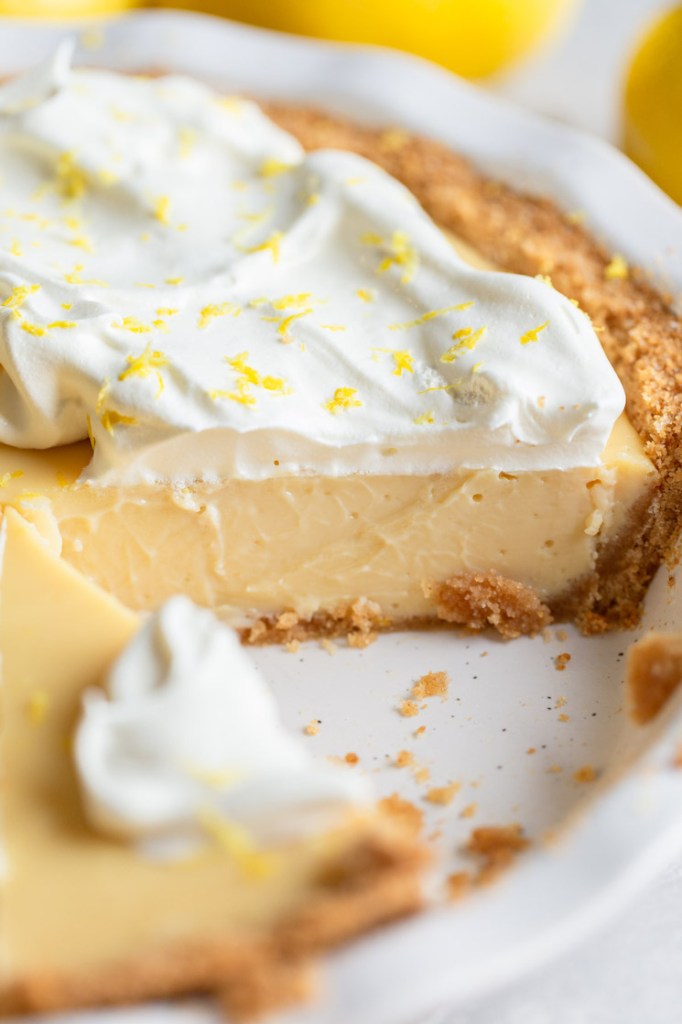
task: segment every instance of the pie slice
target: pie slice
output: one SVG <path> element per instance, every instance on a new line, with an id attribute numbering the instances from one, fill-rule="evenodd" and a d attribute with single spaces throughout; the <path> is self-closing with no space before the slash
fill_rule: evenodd
<path id="1" fill-rule="evenodd" d="M 450 622 L 476 628 L 492 623 L 505 637 L 535 632 L 555 617 L 572 619 L 588 632 L 635 622 L 647 584 L 679 530 L 679 404 L 674 357 L 681 323 L 660 297 L 551 206 L 487 183 L 444 148 L 397 132 L 375 132 L 290 107 L 270 109 L 286 133 L 247 102 L 217 96 L 198 83 L 173 76 L 156 80 L 71 69 L 63 48 L 48 66 L 0 91 L 0 153 L 7 171 L 3 180 L 5 249 L 0 255 L 0 424 L 1 501 L 52 525 L 67 561 L 135 611 L 153 609 L 178 591 L 215 610 L 252 642 L 344 633 L 361 645 L 379 629 Z M 406 183 L 410 193 L 379 169 L 378 163 Z"/>
<path id="2" fill-rule="evenodd" d="M 211 842 L 179 859 L 153 859 L 120 830 L 95 823 L 84 799 L 83 780 L 88 781 L 90 799 L 102 781 L 102 765 L 116 754 L 110 745 L 96 772 L 92 766 L 92 735 L 76 734 L 76 748 L 89 767 L 79 786 L 74 763 L 74 730 L 85 690 L 98 686 L 112 663 L 140 629 L 140 619 L 57 557 L 35 527 L 10 509 L 4 515 L 0 616 L 0 641 L 3 657 L 0 817 L 2 821 L 3 876 L 0 885 L 0 1012 L 10 1014 L 133 1001 L 195 991 L 217 992 L 232 1008 L 248 1014 L 301 995 L 302 971 L 311 956 L 370 927 L 415 910 L 421 903 L 420 873 L 425 859 L 419 843 L 395 817 L 352 802 L 325 827 L 254 849 L 242 830 L 218 817 L 209 821 Z M 154 719 L 153 737 L 144 742 L 141 762 L 118 758 L 113 784 L 123 784 L 132 771 L 134 800 L 154 787 L 149 765 L 168 720 L 166 712 Z M 100 697 L 93 710 L 116 715 L 116 730 L 133 729 L 128 712 Z M 201 704 L 199 666 L 186 685 L 194 706 Z M 144 673 L 125 670 L 124 687 L 138 686 Z M 243 727 L 248 724 L 240 704 L 232 715 Z M 313 779 L 330 769 L 311 765 L 308 770 Z M 269 812 L 275 819 L 282 811 L 270 801 Z M 296 819 L 291 805 L 286 820 Z"/>

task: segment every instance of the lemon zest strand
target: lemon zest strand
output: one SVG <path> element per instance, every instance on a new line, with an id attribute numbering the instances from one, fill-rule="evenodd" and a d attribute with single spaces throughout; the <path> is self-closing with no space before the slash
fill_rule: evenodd
<path id="1" fill-rule="evenodd" d="M 421 325 L 450 312 L 457 311 L 462 311 L 467 309 L 474 305 L 473 300 L 430 311 L 411 321 L 390 324 L 388 329 L 395 330 L 406 330 Z"/>
<path id="2" fill-rule="evenodd" d="M 148 343 L 143 352 L 136 356 L 129 355 L 127 359 L 128 367 L 119 374 L 118 378 L 121 382 L 131 377 L 147 378 L 151 373 L 157 377 L 158 389 L 155 398 L 159 398 L 165 387 L 165 383 L 160 370 L 169 365 L 169 359 L 162 351 L 152 349 Z"/>
<path id="3" fill-rule="evenodd" d="M 520 344 L 525 345 L 532 343 L 537 342 L 539 334 L 549 326 L 549 320 L 529 330 L 522 335 L 520 339 Z"/>
<path id="4" fill-rule="evenodd" d="M 454 362 L 463 352 L 473 350 L 487 331 L 487 327 L 484 326 L 474 331 L 471 327 L 466 327 L 454 332 L 453 339 L 456 343 L 440 356 L 440 361 L 449 364 Z"/>
<path id="5" fill-rule="evenodd" d="M 339 411 L 362 406 L 363 403 L 356 397 L 358 393 L 357 389 L 349 387 L 340 387 L 335 390 L 333 397 L 323 404 L 323 408 L 335 416 Z"/>

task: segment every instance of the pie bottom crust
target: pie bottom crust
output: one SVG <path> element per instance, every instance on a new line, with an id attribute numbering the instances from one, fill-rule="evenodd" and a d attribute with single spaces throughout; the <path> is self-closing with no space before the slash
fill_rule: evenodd
<path id="1" fill-rule="evenodd" d="M 234 1018 L 252 1018 L 308 996 L 311 986 L 311 957 L 368 930 L 419 910 L 424 902 L 420 876 L 428 855 L 422 847 L 402 829 L 379 828 L 341 856 L 323 867 L 316 887 L 303 907 L 275 925 L 269 933 L 260 936 L 181 942 L 144 956 L 74 973 L 36 972 L 0 990 L 0 1016 L 137 1003 L 144 1000 L 207 992 L 214 994 Z"/>

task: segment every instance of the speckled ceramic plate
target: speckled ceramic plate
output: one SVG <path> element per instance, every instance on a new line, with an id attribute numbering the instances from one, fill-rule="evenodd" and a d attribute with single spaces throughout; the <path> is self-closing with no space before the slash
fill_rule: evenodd
<path id="1" fill-rule="evenodd" d="M 440 880 L 465 864 L 459 851 L 475 825 L 521 822 L 533 846 L 497 884 L 457 904 L 440 904 L 424 915 L 362 940 L 329 959 L 325 999 L 286 1018 L 289 1024 L 414 1024 L 440 1005 L 456 1003 L 528 971 L 578 941 L 641 886 L 662 863 L 682 850 L 682 773 L 672 768 L 674 752 L 682 741 L 682 694 L 651 727 L 635 729 L 623 711 L 623 659 L 633 634 L 583 639 L 572 630 L 552 628 L 542 637 L 505 644 L 494 637 L 437 632 L 385 636 L 364 651 L 306 645 L 293 654 L 280 649 L 258 650 L 256 660 L 277 693 L 286 722 L 299 733 L 312 718 L 321 722 L 318 734 L 305 740 L 320 757 L 357 754 L 359 762 L 347 770 L 369 772 L 380 793 L 397 792 L 423 807 L 439 862 Z M 325 45 L 186 14 L 157 11 L 86 29 L 79 57 L 89 63 L 134 70 L 158 67 L 203 76 L 222 88 L 315 103 L 375 123 L 398 125 L 443 139 L 496 176 L 553 196 L 567 208 L 584 210 L 592 230 L 654 274 L 673 292 L 682 292 L 682 213 L 624 158 L 604 144 L 518 110 L 421 61 L 383 50 Z M 218 1018 L 208 1002 L 60 1016 L 70 1024 L 209 1024 Z M 1 22 L 0 61 L 4 73 L 18 71 L 44 57 L 68 28 Z M 678 628 L 682 620 L 682 600 L 661 573 L 650 594 L 643 628 Z M 403 717 L 396 711 L 417 678 L 429 671 L 447 671 L 450 681 L 447 697 L 425 700 L 416 717 Z M 428 789 L 460 784 L 449 806 L 427 802 Z M 400 750 L 411 751 L 416 767 L 397 768 L 394 760 Z M 581 781 L 594 770 L 596 782 Z"/>

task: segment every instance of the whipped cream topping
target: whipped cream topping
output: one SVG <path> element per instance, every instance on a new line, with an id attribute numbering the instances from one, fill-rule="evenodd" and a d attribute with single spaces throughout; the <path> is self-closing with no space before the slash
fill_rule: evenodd
<path id="1" fill-rule="evenodd" d="M 148 620 L 111 668 L 104 690 L 87 691 L 74 742 L 75 762 L 89 820 L 99 831 L 142 844 L 142 848 L 165 856 L 182 855 L 227 829 L 242 829 L 259 844 L 284 841 L 332 826 L 342 813 L 369 803 L 370 787 L 362 776 L 336 765 L 318 762 L 280 724 L 274 698 L 232 631 L 184 597 L 174 597 Z"/>
<path id="2" fill-rule="evenodd" d="M 0 441 L 23 447 L 48 447 L 90 437 L 95 451 L 85 477 L 106 482 L 269 477 L 288 474 L 429 473 L 465 466 L 520 470 L 596 465 L 625 397 L 587 317 L 545 282 L 516 275 L 480 271 L 465 264 L 408 191 L 373 164 L 354 154 L 322 150 L 308 155 L 251 103 L 219 96 L 197 82 L 176 76 L 152 79 L 70 68 L 68 48 L 62 48 L 48 65 L 0 89 L 0 364 Z"/>

